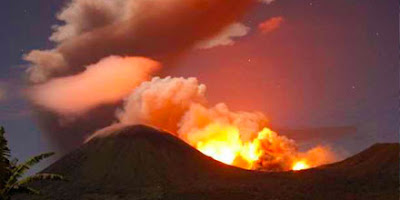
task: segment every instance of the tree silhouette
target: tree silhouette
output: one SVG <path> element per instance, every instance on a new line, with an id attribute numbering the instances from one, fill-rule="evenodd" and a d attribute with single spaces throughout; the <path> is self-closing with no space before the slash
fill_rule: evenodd
<path id="1" fill-rule="evenodd" d="M 4 127 L 0 127 L 0 200 L 9 200 L 13 195 L 25 193 L 26 194 L 39 194 L 39 191 L 35 189 L 28 186 L 31 182 L 39 180 L 66 180 L 63 176 L 57 174 L 41 173 L 35 174 L 35 175 L 22 178 L 27 171 L 33 166 L 37 164 L 44 159 L 45 159 L 55 154 L 53 153 L 46 153 L 35 156 L 25 162 L 26 163 L 18 164 L 18 159 L 10 160 L 10 150 L 8 147 L 7 141 L 5 137 L 5 132 Z"/>

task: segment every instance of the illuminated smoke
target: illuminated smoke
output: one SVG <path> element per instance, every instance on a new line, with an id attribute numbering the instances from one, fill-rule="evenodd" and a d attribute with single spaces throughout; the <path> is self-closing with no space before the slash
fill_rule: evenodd
<path id="1" fill-rule="evenodd" d="M 282 17 L 273 17 L 269 19 L 268 19 L 265 21 L 261 23 L 260 23 L 258 27 L 261 32 L 265 34 L 269 33 L 278 29 L 284 21 L 284 18 Z"/>
<path id="2" fill-rule="evenodd" d="M 250 30 L 250 27 L 248 27 L 241 23 L 235 23 L 228 26 L 221 31 L 221 32 L 214 36 L 205 40 L 201 41 L 197 44 L 196 43 L 196 48 L 203 49 L 208 49 L 219 46 L 229 46 L 234 44 L 235 43 L 234 39 L 240 37 L 242 37 L 248 34 Z"/>
<path id="3" fill-rule="evenodd" d="M 36 104 L 57 112 L 63 115 L 74 115 L 81 114 L 100 105 L 116 103 L 130 94 L 132 90 L 142 82 L 148 80 L 153 72 L 161 67 L 158 62 L 146 58 L 136 57 L 119 57 L 113 56 L 103 59 L 98 63 L 87 67 L 85 71 L 77 75 L 53 79 L 43 84 L 34 86 L 30 91 L 30 97 L 33 101 Z"/>
<path id="4" fill-rule="evenodd" d="M 182 78 L 172 78 L 168 77 L 163 79 L 157 77 L 150 80 L 152 81 L 142 83 L 126 100 L 124 108 L 117 114 L 120 122 L 124 124 L 144 124 L 160 128 L 171 132 L 176 133 L 179 121 L 192 104 L 196 103 L 205 104 L 206 102 L 205 95 L 205 86 L 198 83 L 197 79 L 193 78 L 186 79 Z"/>

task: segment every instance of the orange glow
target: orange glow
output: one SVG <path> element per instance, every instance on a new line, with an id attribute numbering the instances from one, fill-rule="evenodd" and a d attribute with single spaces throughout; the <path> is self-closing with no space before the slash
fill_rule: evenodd
<path id="1" fill-rule="evenodd" d="M 226 164 L 233 164 L 233 162 L 241 150 L 242 146 L 241 142 L 239 138 L 239 134 L 237 129 L 233 127 L 220 127 L 217 125 L 210 126 L 204 131 L 210 131 L 214 133 L 215 137 L 207 139 L 208 140 L 199 141 L 196 146 L 198 150 L 207 155 Z"/>
<path id="2" fill-rule="evenodd" d="M 210 124 L 201 129 L 198 130 L 189 135 L 186 141 L 204 154 L 223 163 L 246 169 L 271 171 L 302 170 L 322 164 L 316 158 L 325 156 L 324 152 L 320 150 L 316 151 L 314 149 L 305 153 L 298 152 L 295 147 L 294 141 L 290 140 L 283 136 L 279 136 L 278 134 L 267 128 L 262 129 L 252 140 L 247 141 L 243 141 L 240 136 L 239 128 L 232 125 L 228 125 L 217 123 L 210 123 Z M 310 157 L 309 152 L 312 152 Z M 317 148 L 322 149 L 322 147 Z"/>
<path id="3" fill-rule="evenodd" d="M 215 123 L 209 125 L 205 128 L 193 134 L 188 138 L 189 142 L 201 152 L 217 160 L 226 164 L 232 165 L 243 168 L 251 169 L 254 162 L 258 160 L 261 155 L 260 147 L 260 143 L 257 137 L 254 141 L 244 142 L 240 139 L 239 129 L 233 126 L 227 125 L 222 125 Z"/>
<path id="4" fill-rule="evenodd" d="M 293 171 L 297 171 L 307 169 L 311 167 L 304 161 L 299 161 L 295 163 L 292 168 Z"/>
<path id="5" fill-rule="evenodd" d="M 268 33 L 269 33 L 278 29 L 284 21 L 284 18 L 282 17 L 273 17 L 259 24 L 259 27 L 258 27 L 261 32 L 265 34 Z"/>
<path id="6" fill-rule="evenodd" d="M 156 61 L 142 57 L 125 57 L 111 56 L 101 60 L 97 63 L 86 67 L 85 71 L 79 74 L 65 77 L 55 78 L 42 84 L 36 85 L 32 87 L 29 94 L 34 103 L 64 115 L 76 115 L 84 113 L 100 105 L 113 104 L 128 96 L 132 91 L 144 81 L 150 78 L 152 74 L 162 65 Z"/>

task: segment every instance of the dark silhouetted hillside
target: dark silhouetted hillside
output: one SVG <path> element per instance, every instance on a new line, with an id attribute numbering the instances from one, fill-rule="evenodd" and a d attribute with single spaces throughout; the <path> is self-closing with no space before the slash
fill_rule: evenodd
<path id="1" fill-rule="evenodd" d="M 190 200 L 257 200 L 318 199 L 316 200 L 366 199 L 399 200 L 399 144 L 378 144 L 344 161 L 314 169 L 294 172 L 268 173 L 244 170 L 223 164 L 204 155 L 172 135 L 144 126 L 131 126 L 123 129 L 114 134 L 108 136 L 95 138 L 50 166 L 43 171 L 62 174 L 70 180 L 69 182 L 48 183 L 44 182 L 36 183 L 32 186 L 40 188 L 44 195 L 40 196 L 18 196 L 15 200 L 24 199 L 91 200 L 129 200 L 162 199 L 175 200 L 179 199 Z"/>

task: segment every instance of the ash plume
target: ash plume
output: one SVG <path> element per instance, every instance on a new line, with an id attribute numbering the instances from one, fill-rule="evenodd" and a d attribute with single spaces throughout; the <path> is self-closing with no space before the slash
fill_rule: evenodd
<path id="1" fill-rule="evenodd" d="M 33 64 L 28 71 L 30 79 L 33 83 L 45 82 L 51 78 L 81 72 L 83 67 L 97 62 L 102 58 L 112 55 L 123 55 L 146 56 L 163 62 L 179 54 L 186 49 L 191 47 L 197 42 L 215 35 L 224 28 L 231 24 L 241 16 L 253 2 L 253 0 L 237 0 L 233 2 L 228 0 L 118 0 L 114 1 L 100 0 L 74 0 L 65 7 L 58 16 L 59 20 L 64 21 L 64 25 L 55 26 L 54 31 L 50 39 L 56 43 L 56 48 L 49 50 L 35 50 L 26 55 L 25 59 Z"/>
<path id="2" fill-rule="evenodd" d="M 166 130 L 172 133 L 176 133 L 178 129 L 178 124 L 181 119 L 187 110 L 195 103 L 202 104 L 206 104 L 207 101 L 205 97 L 205 85 L 199 84 L 196 78 L 191 78 L 186 79 L 182 78 L 175 78 L 167 77 L 163 79 L 156 77 L 148 82 L 144 82 L 137 88 L 133 92 L 125 101 L 124 108 L 119 112 L 117 114 L 119 121 L 124 124 L 145 124 Z"/>
<path id="3" fill-rule="evenodd" d="M 245 140 L 249 140 L 256 137 L 255 133 L 259 131 L 267 125 L 267 118 L 260 112 L 231 112 L 226 104 L 220 103 L 210 108 L 208 106 L 206 95 L 206 86 L 199 83 L 197 79 L 193 77 L 189 78 L 174 78 L 168 77 L 164 78 L 156 77 L 149 81 L 144 82 L 134 90 L 130 96 L 126 98 L 123 108 L 115 112 L 119 122 L 123 124 L 143 124 L 166 130 L 170 132 L 185 138 L 194 131 L 203 128 L 210 123 L 230 124 L 239 128 Z"/>
<path id="4" fill-rule="evenodd" d="M 34 50 L 24 56 L 25 60 L 31 63 L 31 67 L 27 70 L 28 78 L 33 85 L 28 95 L 33 101 L 33 109 L 39 125 L 48 137 L 52 138 L 61 151 L 66 151 L 80 144 L 84 138 L 99 128 L 109 125 L 114 119 L 114 110 L 128 94 L 115 95 L 112 99 L 95 100 L 96 96 L 89 96 L 89 100 L 82 100 L 88 107 L 80 106 L 66 105 L 75 100 L 71 98 L 83 98 L 78 96 L 68 96 L 67 93 L 55 95 L 57 91 L 66 91 L 70 94 L 79 94 L 72 87 L 68 88 L 59 83 L 66 80 L 79 80 L 74 76 L 83 77 L 79 73 L 86 73 L 87 66 L 94 65 L 104 58 L 111 56 L 144 56 L 157 61 L 168 67 L 168 63 L 173 61 L 187 49 L 191 49 L 197 43 L 218 34 L 224 28 L 237 21 L 254 2 L 254 0 L 238 0 L 234 2 L 226 0 L 85 0 L 71 0 L 56 17 L 64 24 L 53 26 L 54 31 L 50 38 L 56 46 L 52 49 L 42 50 Z M 102 85 L 80 85 L 79 91 L 90 91 Z M 57 97 L 60 103 L 44 98 L 48 93 Z M 71 117 L 71 113 L 80 115 Z M 131 74 L 132 78 L 137 75 Z"/>

